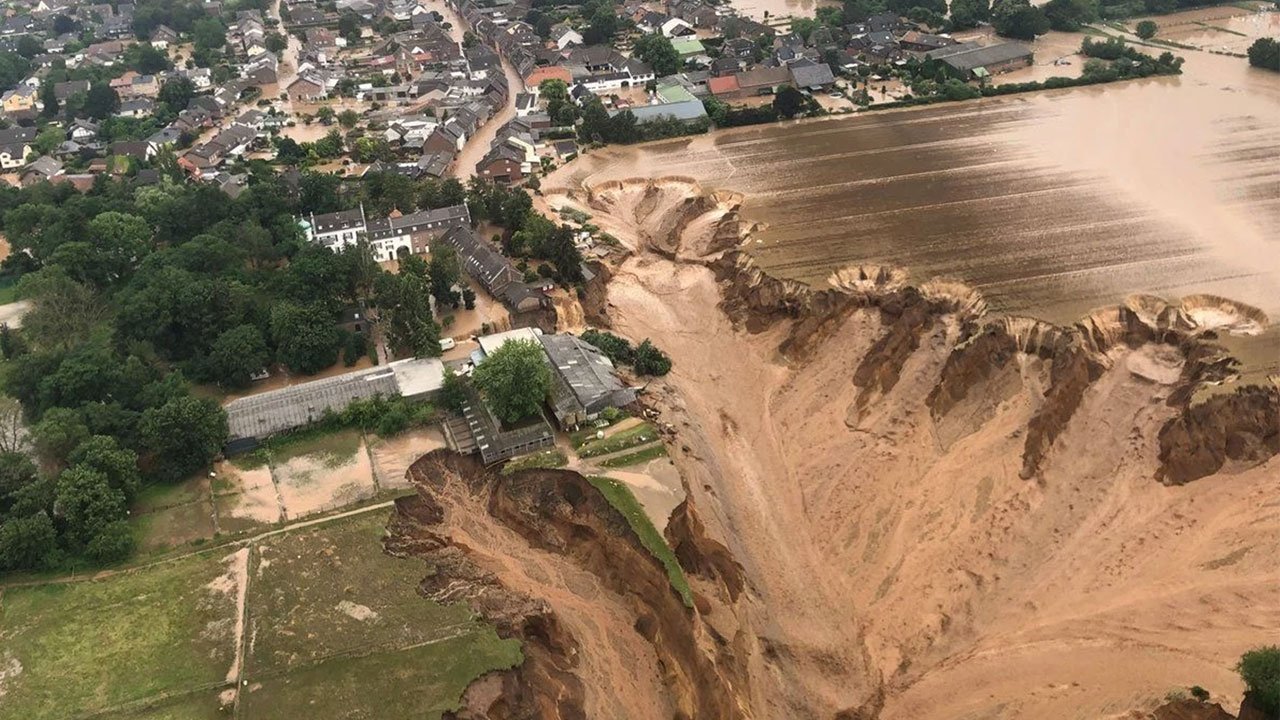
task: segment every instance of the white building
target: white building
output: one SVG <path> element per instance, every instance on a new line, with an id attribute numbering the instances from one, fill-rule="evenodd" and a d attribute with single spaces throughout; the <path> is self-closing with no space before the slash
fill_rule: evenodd
<path id="1" fill-rule="evenodd" d="M 368 242 L 374 259 L 379 262 L 428 252 L 431 240 L 453 226 L 470 226 L 470 216 L 466 204 L 369 221 L 362 207 L 348 211 L 303 217 L 298 221 L 308 241 L 324 245 L 335 253 L 364 239 Z"/>

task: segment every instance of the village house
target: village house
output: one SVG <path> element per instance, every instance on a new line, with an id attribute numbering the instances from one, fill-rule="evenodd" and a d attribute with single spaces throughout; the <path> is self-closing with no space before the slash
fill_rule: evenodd
<path id="1" fill-rule="evenodd" d="M 0 168 L 5 170 L 19 168 L 26 165 L 28 155 L 32 153 L 31 144 L 35 139 L 37 132 L 35 128 L 15 126 L 5 129 L 0 129 Z"/>
<path id="2" fill-rule="evenodd" d="M 150 44 L 155 48 L 161 50 L 166 50 L 172 45 L 177 45 L 180 40 L 178 33 L 166 25 L 161 24 L 152 31 L 149 40 Z"/>
<path id="3" fill-rule="evenodd" d="M 41 109 L 38 90 L 20 84 L 17 88 L 5 92 L 0 103 L 6 116 L 15 119 L 32 119 Z"/>
<path id="4" fill-rule="evenodd" d="M 508 143 L 498 143 L 476 164 L 476 176 L 503 184 L 514 185 L 521 183 L 529 172 L 530 168 L 524 150 Z"/>
<path id="5" fill-rule="evenodd" d="M 367 220 L 362 207 L 347 211 L 304 217 L 298 221 L 308 241 L 323 245 L 336 252 L 363 239 L 367 240 L 375 260 L 380 262 L 410 255 L 428 253 L 431 241 L 454 226 L 470 226 L 470 216 L 466 204 L 453 206 L 371 221 Z"/>
<path id="6" fill-rule="evenodd" d="M 628 58 L 611 47 L 599 45 L 573 49 L 567 53 L 562 64 L 569 69 L 575 84 L 581 84 L 593 92 L 636 86 L 642 86 L 655 78 L 653 69 L 638 59 Z"/>
<path id="7" fill-rule="evenodd" d="M 502 255 L 490 243 L 476 235 L 468 225 L 458 225 L 448 230 L 440 239 L 456 250 L 464 268 L 491 295 L 500 301 L 513 313 L 531 313 L 547 308 L 551 301 L 539 287 L 524 283 L 523 274 L 512 265 L 509 259 Z"/>
<path id="8" fill-rule="evenodd" d="M 552 26 L 549 40 L 561 51 L 573 46 L 581 46 L 584 42 L 582 35 L 567 23 L 563 22 Z"/>
<path id="9" fill-rule="evenodd" d="M 20 178 L 21 187 L 28 187 L 43 182 L 52 180 L 63 173 L 63 163 L 51 157 L 45 156 L 32 161 L 24 168 Z"/>

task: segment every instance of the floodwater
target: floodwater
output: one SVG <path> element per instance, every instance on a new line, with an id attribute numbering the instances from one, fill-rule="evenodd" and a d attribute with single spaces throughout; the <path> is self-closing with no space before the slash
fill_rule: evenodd
<path id="1" fill-rule="evenodd" d="M 741 14 L 758 21 L 775 18 L 791 16 L 798 17 L 814 17 L 819 7 L 840 7 L 842 3 L 838 0 L 731 0 L 730 5 Z"/>
<path id="2" fill-rule="evenodd" d="M 1280 75 L 1250 68 L 1244 60 L 1192 51 L 1184 75 L 801 123 L 736 129 L 697 138 L 595 152 L 563 169 L 558 182 L 578 183 L 635 176 L 686 176 L 712 187 L 744 192 L 743 217 L 765 226 L 750 240 L 750 250 L 771 272 L 821 284 L 833 269 L 856 263 L 887 263 L 907 268 L 916 280 L 942 275 L 977 286 L 997 311 L 1031 315 L 1062 324 L 1139 291 L 1174 298 L 1196 293 L 1216 294 L 1253 305 L 1280 319 Z M 1280 332 L 1274 327 L 1261 337 L 1231 344 L 1253 377 L 1280 372 Z"/>

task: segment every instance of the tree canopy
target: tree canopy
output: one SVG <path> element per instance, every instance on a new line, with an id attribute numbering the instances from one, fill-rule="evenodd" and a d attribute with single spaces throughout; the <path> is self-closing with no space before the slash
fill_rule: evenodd
<path id="1" fill-rule="evenodd" d="M 1015 39 L 1034 40 L 1037 35 L 1045 34 L 1050 28 L 1050 22 L 1043 8 L 1032 6 L 1028 0 L 1001 0 L 994 5 L 992 12 L 992 23 L 998 34 Z"/>
<path id="2" fill-rule="evenodd" d="M 679 71 L 683 64 L 678 53 L 673 46 L 670 39 L 660 33 L 649 33 L 636 40 L 634 46 L 634 55 L 652 67 L 657 78 L 675 74 Z"/>
<path id="3" fill-rule="evenodd" d="M 496 416 L 504 422 L 516 422 L 539 412 L 551 384 L 551 374 L 542 347 L 536 341 L 514 340 L 505 343 L 478 365 L 473 373 L 473 381 Z"/>
<path id="4" fill-rule="evenodd" d="M 1280 72 L 1280 40 L 1272 38 L 1259 38 L 1249 47 L 1247 53 L 1249 62 L 1251 66 L 1273 71 Z"/>
<path id="5" fill-rule="evenodd" d="M 1239 661 L 1237 669 L 1252 699 L 1267 716 L 1280 716 L 1280 646 L 1264 646 L 1246 652 Z"/>

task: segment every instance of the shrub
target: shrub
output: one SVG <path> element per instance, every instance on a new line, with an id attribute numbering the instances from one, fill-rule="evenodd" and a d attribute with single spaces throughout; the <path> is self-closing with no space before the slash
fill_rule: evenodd
<path id="1" fill-rule="evenodd" d="M 668 356 L 646 339 L 635 350 L 634 370 L 641 375 L 663 376 L 670 371 L 672 364 Z"/>
<path id="2" fill-rule="evenodd" d="M 1146 40 L 1153 38 L 1157 34 L 1159 27 L 1155 22 L 1148 20 L 1138 22 L 1135 28 L 1135 34 L 1140 38 Z"/>
<path id="3" fill-rule="evenodd" d="M 1236 668 L 1248 691 L 1264 713 L 1271 715 L 1280 714 L 1280 646 L 1264 646 L 1246 652 L 1241 658 Z"/>
<path id="4" fill-rule="evenodd" d="M 611 333 L 590 329 L 581 334 L 581 339 L 597 348 L 607 356 L 616 365 L 633 363 L 634 350 L 628 341 Z"/>

